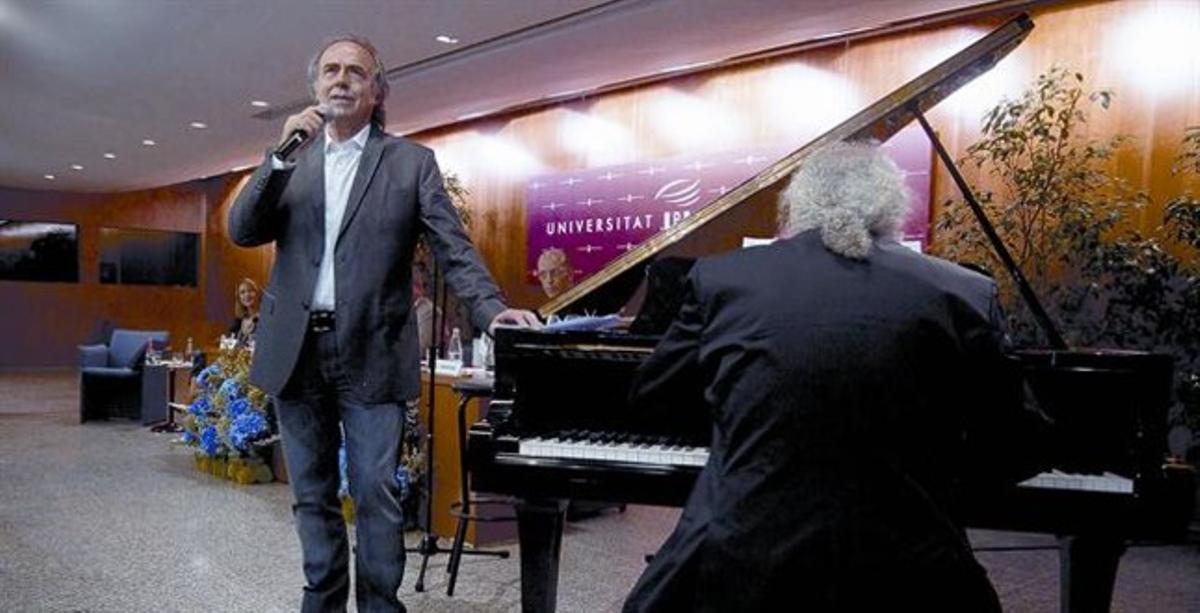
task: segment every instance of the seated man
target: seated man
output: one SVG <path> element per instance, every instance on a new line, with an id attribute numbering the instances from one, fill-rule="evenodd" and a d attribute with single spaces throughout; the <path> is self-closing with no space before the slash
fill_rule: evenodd
<path id="1" fill-rule="evenodd" d="M 574 283 L 574 268 L 565 251 L 555 246 L 544 250 L 540 253 L 537 263 L 537 275 L 544 292 L 548 298 L 553 298 L 570 288 Z"/>
<path id="2" fill-rule="evenodd" d="M 895 239 L 909 206 L 901 171 L 874 145 L 834 144 L 806 159 L 781 197 L 781 241 L 698 261 L 689 274 L 685 302 L 652 357 L 641 367 L 634 384 L 634 407 L 646 413 L 700 395 L 715 419 L 710 456 L 676 528 L 649 565 L 625 604 L 625 611 L 866 611 L 877 610 L 998 611 L 998 599 L 953 513 L 955 486 L 968 452 L 963 440 L 972 423 L 1016 420 L 1021 411 L 1018 379 L 1002 355 L 995 284 L 985 276 L 902 247 Z"/>

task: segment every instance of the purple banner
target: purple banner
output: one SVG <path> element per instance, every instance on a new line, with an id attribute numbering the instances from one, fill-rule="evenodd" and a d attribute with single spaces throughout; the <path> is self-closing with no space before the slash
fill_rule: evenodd
<path id="1" fill-rule="evenodd" d="M 792 151 L 786 146 L 579 170 L 536 177 L 528 183 L 526 201 L 528 236 L 527 268 L 531 282 L 536 282 L 539 256 L 548 261 L 551 250 L 561 250 L 574 272 L 574 280 L 582 280 L 654 234 L 681 221 Z M 883 145 L 904 172 L 913 195 L 913 211 L 904 229 L 905 241 L 919 241 L 923 248 L 928 234 L 931 152 L 929 140 L 918 127 L 908 127 Z"/>

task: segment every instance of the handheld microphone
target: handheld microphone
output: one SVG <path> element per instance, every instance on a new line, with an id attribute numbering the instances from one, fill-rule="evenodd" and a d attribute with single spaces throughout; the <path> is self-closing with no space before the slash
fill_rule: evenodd
<path id="1" fill-rule="evenodd" d="M 289 161 L 291 157 L 310 137 L 306 130 L 301 129 L 297 129 L 290 134 L 283 144 L 275 150 L 275 154 L 280 160 Z M 320 105 L 316 110 L 317 115 L 321 117 L 322 121 L 326 119 L 327 109 L 324 105 Z"/>

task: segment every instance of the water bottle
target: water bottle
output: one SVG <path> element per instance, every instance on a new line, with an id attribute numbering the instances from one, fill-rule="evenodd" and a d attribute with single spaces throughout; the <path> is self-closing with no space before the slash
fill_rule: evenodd
<path id="1" fill-rule="evenodd" d="M 194 354 L 193 340 L 192 337 L 187 337 L 186 350 L 184 357 L 185 361 L 191 361 Z"/>
<path id="2" fill-rule="evenodd" d="M 461 362 L 463 355 L 463 348 L 460 329 L 456 327 L 454 327 L 447 348 L 447 358 L 452 361 L 457 361 Z"/>

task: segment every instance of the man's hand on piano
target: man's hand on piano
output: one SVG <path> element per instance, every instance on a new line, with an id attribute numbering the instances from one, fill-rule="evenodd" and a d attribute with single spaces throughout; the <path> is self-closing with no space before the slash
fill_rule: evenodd
<path id="1" fill-rule="evenodd" d="M 494 334 L 495 328 L 499 325 L 510 325 L 518 327 L 539 329 L 542 327 L 542 323 L 534 313 L 528 310 L 508 308 L 496 315 L 491 322 L 488 329 L 490 335 Z"/>

